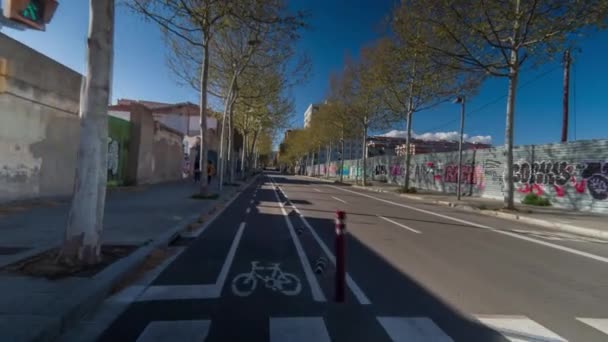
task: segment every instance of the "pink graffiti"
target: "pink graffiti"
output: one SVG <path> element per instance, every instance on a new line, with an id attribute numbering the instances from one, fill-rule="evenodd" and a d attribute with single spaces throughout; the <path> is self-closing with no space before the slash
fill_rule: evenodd
<path id="1" fill-rule="evenodd" d="M 401 174 L 401 169 L 400 165 L 396 164 L 394 165 L 392 165 L 390 169 L 390 174 L 393 176 L 400 176 Z"/>
<path id="2" fill-rule="evenodd" d="M 574 186 L 577 193 L 585 193 L 586 184 L 586 180 L 584 179 L 583 178 L 580 182 L 576 182 L 576 180 L 573 176 Z"/>
<path id="3" fill-rule="evenodd" d="M 565 195 L 565 191 L 564 187 L 558 185 L 554 185 L 555 192 L 557 197 L 564 197 Z"/>
<path id="4" fill-rule="evenodd" d="M 544 194 L 544 190 L 541 186 L 537 184 L 533 184 L 531 185 L 527 183 L 522 184 L 517 190 L 519 192 L 523 194 L 527 194 L 532 192 L 538 196 L 542 196 Z"/>
<path id="5" fill-rule="evenodd" d="M 468 184 L 477 184 L 477 177 L 481 172 L 479 168 L 479 170 L 475 167 L 468 165 L 462 165 L 461 183 Z M 458 165 L 448 165 L 445 169 L 445 177 L 444 181 L 447 183 L 458 183 L 458 173 L 459 169 Z"/>

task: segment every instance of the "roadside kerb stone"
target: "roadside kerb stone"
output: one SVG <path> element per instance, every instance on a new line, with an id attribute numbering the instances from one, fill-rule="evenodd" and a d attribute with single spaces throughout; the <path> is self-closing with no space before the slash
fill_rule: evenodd
<path id="1" fill-rule="evenodd" d="M 397 194 L 393 191 L 371 186 L 372 187 L 365 187 L 353 184 L 351 187 L 368 191 L 394 194 L 400 197 L 446 206 L 462 210 L 470 211 L 474 211 L 481 214 L 524 223 L 566 232 L 588 237 L 608 239 L 608 231 L 601 230 L 562 223 L 533 218 L 513 213 L 502 212 L 493 210 L 485 210 L 471 205 L 448 201 L 430 199 L 419 196 L 407 194 Z M 333 181 L 307 176 L 303 176 L 312 179 L 333 183 Z"/>
<path id="2" fill-rule="evenodd" d="M 85 314 L 89 313 L 102 303 L 115 285 L 119 283 L 124 277 L 134 270 L 157 248 L 165 246 L 179 236 L 181 232 L 186 230 L 189 224 L 200 217 L 201 212 L 187 217 L 156 238 L 142 245 L 128 256 L 116 262 L 88 280 L 81 280 L 82 286 L 78 286 L 67 298 L 59 298 L 53 308 L 53 314 L 48 316 L 44 315 L 26 314 L 20 315 L 0 314 L 0 325 L 11 328 L 9 332 L 0 332 L 0 340 L 4 340 L 3 334 L 8 333 L 11 338 L 19 338 L 11 341 L 52 341 L 57 338 L 73 324 L 79 322 Z M 228 202 L 231 203 L 243 192 L 236 189 L 225 196 L 221 196 L 214 201 L 218 202 L 229 196 L 233 198 Z M 207 225 L 218 216 L 223 209 L 221 209 L 204 224 Z M 253 177 L 242 189 L 249 187 L 258 177 Z M 34 324 L 29 324 L 28 320 L 33 320 Z M 207 211 L 214 206 L 208 206 Z"/>

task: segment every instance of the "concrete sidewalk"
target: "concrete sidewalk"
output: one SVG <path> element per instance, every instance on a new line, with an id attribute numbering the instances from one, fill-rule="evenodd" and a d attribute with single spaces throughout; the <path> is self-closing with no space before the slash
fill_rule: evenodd
<path id="1" fill-rule="evenodd" d="M 350 184 L 354 187 L 376 192 L 391 193 L 401 197 L 467 210 L 471 210 L 482 214 L 563 231 L 596 238 L 608 238 L 608 215 L 577 211 L 567 210 L 560 208 L 531 206 L 516 203 L 516 211 L 507 211 L 502 209 L 503 205 L 503 200 L 464 196 L 459 202 L 455 195 L 448 195 L 443 193 L 424 191 L 420 191 L 415 194 L 400 194 L 396 191 L 400 188 L 396 185 L 371 181 L 372 185 L 364 187 L 355 184 L 345 179 L 345 184 Z M 336 179 L 331 178 L 308 177 L 333 183 Z"/>
<path id="2" fill-rule="evenodd" d="M 217 215 L 222 211 L 215 210 L 231 200 L 243 187 L 226 186 L 220 198 L 213 200 L 197 200 L 189 197 L 198 191 L 198 186 L 190 180 L 128 189 L 110 192 L 107 197 L 103 239 L 105 244 L 132 245 L 139 247 L 128 256 L 114 263 L 92 277 L 70 277 L 58 280 L 51 280 L 0 273 L 0 341 L 42 341 L 53 340 L 69 325 L 102 301 L 116 283 L 140 264 L 154 249 L 165 246 L 199 216 L 213 212 Z M 58 200 L 0 207 L 0 265 L 6 265 L 59 245 L 65 225 L 69 208 L 69 200 Z M 217 184 L 212 184 L 212 191 L 217 188 Z"/>
<path id="3" fill-rule="evenodd" d="M 198 185 L 191 181 L 176 182 L 113 190 L 108 193 L 105 210 L 103 240 L 107 244 L 120 244 L 139 245 L 151 240 L 172 226 L 210 205 L 211 201 L 191 199 L 190 196 L 197 191 Z M 0 254 L 0 267 L 40 249 L 45 249 L 57 245 L 61 242 L 67 219 L 70 203 L 69 199 L 47 200 L 4 206 L 0 206 L 0 250 L 8 251 Z M 212 191 L 217 189 L 217 183 L 211 183 Z M 225 187 L 225 191 L 233 191 L 235 187 Z M 13 251 L 21 251 L 18 253 L 10 253 Z"/>

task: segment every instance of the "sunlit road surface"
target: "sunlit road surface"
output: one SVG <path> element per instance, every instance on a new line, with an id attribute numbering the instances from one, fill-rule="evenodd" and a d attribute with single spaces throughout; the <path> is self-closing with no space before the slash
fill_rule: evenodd
<path id="1" fill-rule="evenodd" d="M 260 341 L 282 342 L 345 341 L 608 341 L 608 245 L 603 241 L 572 236 L 440 206 L 424 204 L 388 194 L 379 194 L 299 177 L 270 174 L 260 178 L 238 198 L 179 255 L 102 335 L 101 341 Z M 334 219 L 337 208 L 347 212 L 347 294 L 345 303 L 334 303 L 335 241 Z"/>

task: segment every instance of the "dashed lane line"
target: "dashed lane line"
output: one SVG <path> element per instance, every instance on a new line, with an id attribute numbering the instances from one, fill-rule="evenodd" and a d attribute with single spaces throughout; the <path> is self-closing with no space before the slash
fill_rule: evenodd
<path id="1" fill-rule="evenodd" d="M 508 231 L 502 230 L 488 226 L 457 218 L 437 213 L 427 210 L 400 203 L 395 202 L 369 195 L 346 189 L 343 189 L 339 187 L 328 185 L 329 187 L 361 196 L 370 198 L 382 202 L 405 208 L 438 217 L 472 226 L 489 230 L 499 234 L 507 235 L 514 238 L 523 240 L 572 254 L 580 256 L 605 263 L 608 263 L 608 258 L 575 249 L 532 238 Z"/>
<path id="2" fill-rule="evenodd" d="M 325 302 L 326 298 L 322 291 L 317 279 L 314 274 L 301 244 L 295 232 L 294 228 L 282 203 L 276 190 L 272 190 L 279 205 L 282 213 L 293 241 L 307 280 L 310 286 L 312 294 L 313 300 L 320 302 Z"/>
<path id="3" fill-rule="evenodd" d="M 308 229 L 315 240 L 319 245 L 330 261 L 335 265 L 336 263 L 335 257 L 325 243 L 324 243 L 305 217 L 294 204 L 289 201 L 288 195 L 284 191 L 280 190 L 281 191 L 294 211 L 297 213 L 303 223 Z M 353 293 L 359 303 L 363 305 L 368 305 L 372 303 L 360 287 L 357 285 L 348 272 L 347 271 L 346 277 L 346 281 L 349 288 Z M 274 182 L 271 178 L 271 182 L 275 183 Z"/>
<path id="4" fill-rule="evenodd" d="M 336 200 L 345 204 L 349 204 L 347 202 L 337 197 L 331 196 L 332 198 Z"/>
<path id="5" fill-rule="evenodd" d="M 400 227 L 415 233 L 420 234 L 421 234 L 421 232 L 417 230 L 400 223 L 382 216 L 380 216 L 378 215 L 379 218 L 386 221 L 396 225 Z"/>

